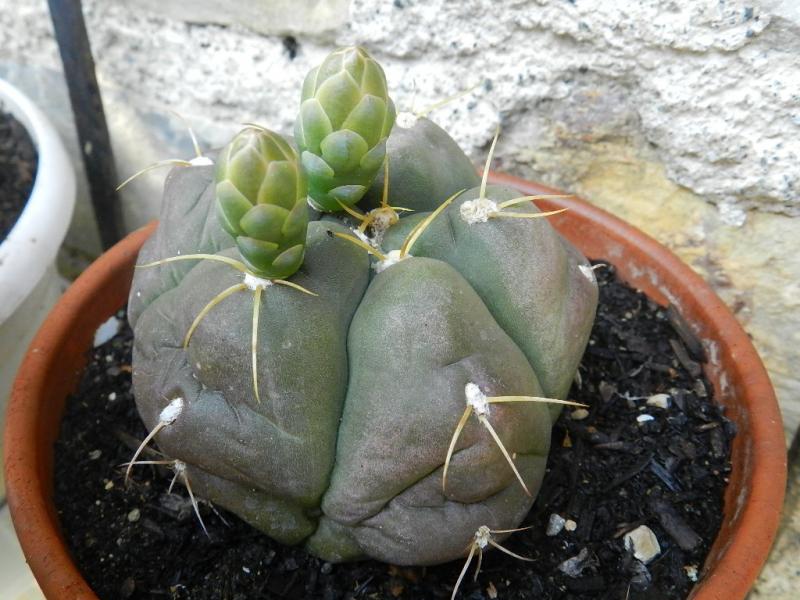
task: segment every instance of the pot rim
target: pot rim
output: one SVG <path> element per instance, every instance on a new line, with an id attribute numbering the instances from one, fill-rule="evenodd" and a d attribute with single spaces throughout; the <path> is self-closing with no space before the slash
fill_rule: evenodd
<path id="1" fill-rule="evenodd" d="M 743 411 L 733 416 L 741 428 L 732 448 L 745 472 L 732 475 L 725 498 L 725 521 L 705 563 L 712 564 L 690 595 L 695 600 L 727 600 L 745 597 L 766 560 L 779 523 L 786 478 L 786 453 L 782 424 L 775 395 L 766 372 L 746 333 L 706 282 L 666 248 L 636 228 L 578 198 L 559 198 L 536 202 L 542 209 L 567 208 L 571 210 L 553 218 L 553 224 L 569 239 L 571 226 L 579 222 L 603 233 L 603 239 L 620 244 L 635 254 L 636 259 L 659 267 L 663 286 L 645 279 L 642 288 L 663 302 L 671 294 L 707 319 L 704 326 L 716 332 L 722 344 L 721 360 L 736 361 L 725 366 L 735 384 L 742 379 L 741 397 L 730 397 L 731 389 L 718 386 L 717 393 Z M 7 415 L 5 468 L 8 490 L 8 501 L 15 528 L 27 560 L 43 591 L 49 598 L 97 598 L 79 573 L 62 538 L 52 499 L 52 448 L 66 397 L 62 390 L 74 389 L 80 368 L 53 381 L 65 349 L 79 361 L 91 343 L 95 328 L 125 303 L 138 250 L 157 225 L 153 222 L 129 235 L 91 265 L 65 293 L 36 336 L 18 373 Z M 491 183 L 510 185 L 528 194 L 556 194 L 560 191 L 505 175 L 493 173 Z M 97 309 L 98 298 L 104 298 L 105 312 Z M 734 495 L 734 483 L 742 487 L 738 496 Z M 43 448 L 36 445 L 36 438 L 44 438 Z M 108 290 L 108 294 L 96 294 L 98 289 Z"/>
<path id="2" fill-rule="evenodd" d="M 715 402 L 742 411 L 725 413 L 737 423 L 738 433 L 733 442 L 731 461 L 735 468 L 737 459 L 747 468 L 732 472 L 726 488 L 723 523 L 703 566 L 703 576 L 689 596 L 694 600 L 729 600 L 746 597 L 767 559 L 780 523 L 787 478 L 787 452 L 782 419 L 777 398 L 765 367 L 749 337 L 730 310 L 704 279 L 666 247 L 634 226 L 584 200 L 573 197 L 544 200 L 535 203 L 543 210 L 565 208 L 603 228 L 607 238 L 602 245 L 606 248 L 605 257 L 613 263 L 624 280 L 662 304 L 673 303 L 683 316 L 687 310 L 701 317 L 690 323 L 709 355 L 709 362 L 704 367 L 704 373 L 714 382 Z M 501 173 L 490 173 L 490 183 L 515 187 L 527 195 L 562 195 L 563 191 Z M 624 246 L 636 249 L 634 260 L 640 263 L 626 273 L 613 255 Z M 580 248 L 584 231 L 571 236 L 569 231 L 558 230 Z M 562 214 L 550 221 L 557 227 Z M 660 266 L 659 273 L 652 273 L 653 264 Z M 738 495 L 734 492 L 738 484 L 743 488 Z"/>
<path id="3" fill-rule="evenodd" d="M 0 246 L 0 325 L 13 314 L 41 279 L 49 265 L 53 263 L 70 224 L 76 198 L 76 179 L 70 159 L 54 126 L 38 107 L 16 87 L 0 78 L 0 106 L 19 120 L 28 132 L 37 150 L 38 162 L 33 188 L 23 210 L 6 238 Z"/>

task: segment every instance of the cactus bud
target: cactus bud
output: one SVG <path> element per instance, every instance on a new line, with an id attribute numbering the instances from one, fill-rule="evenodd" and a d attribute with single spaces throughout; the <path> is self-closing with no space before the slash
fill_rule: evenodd
<path id="1" fill-rule="evenodd" d="M 394 105 L 388 94 L 385 76 L 381 66 L 361 47 L 347 47 L 331 53 L 322 64 L 309 72 L 303 86 L 300 112 L 295 125 L 295 136 L 301 155 L 301 160 L 308 177 L 310 198 L 314 206 L 324 211 L 333 212 L 342 210 L 341 205 L 352 206 L 360 200 L 372 183 L 383 164 L 387 138 L 393 126 L 396 114 Z"/>
<path id="2" fill-rule="evenodd" d="M 306 202 L 306 184 L 295 152 L 281 136 L 269 130 L 248 127 L 237 134 L 221 153 L 218 159 L 216 173 L 217 216 L 224 229 L 234 237 L 241 256 L 252 270 L 265 278 L 286 278 L 298 270 L 303 260 L 308 219 L 308 210 Z"/>

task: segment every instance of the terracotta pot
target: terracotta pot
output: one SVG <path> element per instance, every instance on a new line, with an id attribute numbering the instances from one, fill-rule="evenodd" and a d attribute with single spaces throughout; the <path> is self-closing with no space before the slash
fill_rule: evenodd
<path id="1" fill-rule="evenodd" d="M 659 302 L 675 304 L 703 342 L 711 358 L 705 372 L 714 385 L 717 400 L 726 406 L 727 415 L 739 426 L 732 449 L 733 469 L 725 497 L 725 520 L 704 566 L 703 576 L 693 592 L 693 600 L 733 600 L 745 597 L 766 559 L 778 526 L 786 478 L 786 453 L 780 413 L 768 376 L 748 337 L 727 308 L 703 280 L 664 247 L 635 228 L 579 199 L 557 199 L 537 203 L 547 209 L 566 207 L 570 210 L 551 219 L 552 224 L 589 257 L 606 258 L 615 264 L 621 277 Z M 17 376 L 6 424 L 7 453 L 5 464 L 10 509 L 24 553 L 47 598 L 55 600 L 96 598 L 72 562 L 62 537 L 53 504 L 53 447 L 67 395 L 75 388 L 96 328 L 125 303 L 137 252 L 156 225 L 152 224 L 129 235 L 94 263 L 68 290 L 38 333 Z M 492 181 L 513 185 L 527 194 L 552 194 L 558 191 L 496 173 Z"/>

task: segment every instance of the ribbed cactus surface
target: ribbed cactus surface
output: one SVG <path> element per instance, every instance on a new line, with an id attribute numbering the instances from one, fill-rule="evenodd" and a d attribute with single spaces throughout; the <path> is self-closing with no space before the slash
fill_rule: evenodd
<path id="1" fill-rule="evenodd" d="M 167 180 L 158 231 L 141 250 L 127 312 L 134 331 L 133 384 L 138 409 L 161 453 L 184 464 L 184 479 L 200 497 L 232 511 L 281 543 L 305 544 L 310 552 L 330 562 L 372 557 L 393 564 L 434 564 L 465 556 L 479 531 L 509 532 L 517 529 L 530 508 L 546 470 L 552 417 L 573 380 L 592 325 L 599 290 L 591 266 L 517 190 L 480 182 L 471 163 L 448 134 L 426 119 L 394 132 L 386 146 L 396 116 L 382 69 L 362 48 L 336 50 L 306 77 L 295 135 L 299 154 L 278 134 L 252 126 L 240 132 L 218 156 L 215 175 L 209 166 L 175 169 Z M 353 226 L 354 219 L 397 206 L 403 218 L 388 219 L 380 243 Z M 329 215 L 309 223 L 307 201 L 331 213 L 360 202 L 384 164 L 389 151 L 387 193 L 381 185 L 346 215 Z M 164 409 L 180 397 L 181 416 L 164 423 Z"/>
<path id="2" fill-rule="evenodd" d="M 333 52 L 320 65 L 309 72 L 303 86 L 300 112 L 295 125 L 295 136 L 308 179 L 310 200 L 315 207 L 328 212 L 342 211 L 341 204 L 352 206 L 362 198 L 380 170 L 385 156 L 386 142 L 395 120 L 395 107 L 388 94 L 386 80 L 382 67 L 361 47 L 348 47 Z"/>
<path id="3" fill-rule="evenodd" d="M 218 157 L 216 173 L 216 190 L 218 218 L 225 230 L 233 236 L 242 258 L 259 275 L 269 278 L 285 278 L 297 271 L 303 260 L 308 219 L 308 210 L 306 202 L 306 183 L 299 166 L 296 153 L 281 136 L 271 131 L 248 127 L 235 136 Z"/>

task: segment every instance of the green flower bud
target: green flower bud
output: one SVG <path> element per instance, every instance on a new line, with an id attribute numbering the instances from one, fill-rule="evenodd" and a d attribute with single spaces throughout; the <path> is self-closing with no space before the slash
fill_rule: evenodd
<path id="1" fill-rule="evenodd" d="M 342 210 L 341 205 L 352 206 L 360 200 L 372 183 L 383 164 L 386 148 L 386 140 L 393 126 L 396 114 L 394 105 L 388 94 L 385 76 L 381 66 L 361 47 L 347 47 L 331 53 L 322 64 L 309 72 L 303 86 L 300 111 L 295 126 L 295 136 L 301 155 L 301 160 L 308 177 L 310 198 L 314 206 L 324 211 L 333 212 Z"/>
<path id="2" fill-rule="evenodd" d="M 260 276 L 275 279 L 288 277 L 298 270 L 303 261 L 308 220 L 307 187 L 294 150 L 281 136 L 271 131 L 249 127 L 241 131 L 223 150 L 218 158 L 216 172 L 216 193 L 218 218 L 224 229 L 234 237 L 240 253 L 246 264 Z"/>

